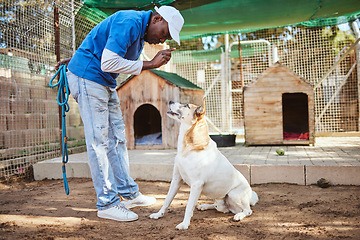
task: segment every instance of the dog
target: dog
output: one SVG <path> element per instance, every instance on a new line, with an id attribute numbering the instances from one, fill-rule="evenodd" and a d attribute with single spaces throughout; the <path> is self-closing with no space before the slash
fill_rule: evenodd
<path id="1" fill-rule="evenodd" d="M 162 208 L 156 213 L 151 214 L 149 218 L 156 219 L 162 218 L 170 205 L 178 190 L 182 180 L 190 186 L 190 193 L 183 221 L 175 227 L 176 229 L 183 230 L 188 229 L 195 206 L 201 193 L 215 200 L 213 204 L 209 204 L 199 205 L 196 209 L 201 210 L 215 209 L 221 212 L 226 213 L 230 212 L 234 213 L 234 220 L 238 221 L 252 214 L 250 205 L 254 206 L 258 200 L 257 194 L 253 191 L 245 178 L 228 160 L 218 149 L 216 143 L 209 137 L 207 124 L 205 118 L 205 97 L 202 104 L 198 106 L 191 104 L 182 104 L 170 101 L 169 106 L 168 116 L 180 122 L 177 151 L 171 183 Z"/>

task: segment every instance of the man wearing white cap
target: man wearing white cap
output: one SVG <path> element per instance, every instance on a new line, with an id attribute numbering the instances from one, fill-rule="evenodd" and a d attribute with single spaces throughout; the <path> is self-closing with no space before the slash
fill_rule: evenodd
<path id="1" fill-rule="evenodd" d="M 98 217 L 120 221 L 133 221 L 138 219 L 138 215 L 131 211 L 130 208 L 140 206 L 149 206 L 156 202 L 155 198 L 142 195 L 139 191 L 139 187 L 129 175 L 129 163 L 125 135 L 125 128 L 120 107 L 119 99 L 115 90 L 118 73 L 139 75 L 142 70 L 158 68 L 170 61 L 172 49 L 160 50 L 151 61 L 142 61 L 138 60 L 143 48 L 145 41 L 151 44 L 163 43 L 167 40 L 173 39 L 180 45 L 179 34 L 183 25 L 184 20 L 179 11 L 172 7 L 164 6 L 159 8 L 155 7 L 156 12 L 148 11 L 118 11 L 104 20 L 91 30 L 72 58 L 63 61 L 57 64 L 68 64 L 67 76 L 71 94 L 78 103 L 80 114 L 83 121 L 90 169 L 97 198 Z M 126 200 L 120 202 L 120 197 Z"/>

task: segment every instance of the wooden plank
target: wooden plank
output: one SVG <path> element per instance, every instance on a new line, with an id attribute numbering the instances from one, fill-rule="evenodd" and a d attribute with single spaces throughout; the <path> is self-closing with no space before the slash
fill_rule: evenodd
<path id="1" fill-rule="evenodd" d="M 282 125 L 282 121 L 276 120 L 272 120 L 270 121 L 248 121 L 246 122 L 246 126 L 245 128 L 250 130 L 253 129 L 274 129 L 281 128 L 277 130 L 282 130 Z"/>
<path id="2" fill-rule="evenodd" d="M 278 125 L 274 126 L 263 126 L 255 128 L 251 128 L 247 127 L 245 129 L 246 134 L 263 135 L 265 134 L 270 136 L 271 135 L 275 135 L 282 136 L 283 134 L 283 130 L 281 125 Z"/>
<path id="3" fill-rule="evenodd" d="M 286 145 L 309 145 L 310 143 L 310 141 L 308 140 L 283 140 L 283 144 Z"/>
<path id="4" fill-rule="evenodd" d="M 271 139 L 271 142 L 270 140 L 266 140 L 265 138 L 265 140 L 255 139 L 246 138 L 245 140 L 245 144 L 248 146 L 255 145 L 283 145 L 282 139 Z"/>

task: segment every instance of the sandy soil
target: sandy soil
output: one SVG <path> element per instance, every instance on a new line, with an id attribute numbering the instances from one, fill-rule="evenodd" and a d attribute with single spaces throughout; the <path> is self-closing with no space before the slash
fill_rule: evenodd
<path id="1" fill-rule="evenodd" d="M 225 214 L 211 210 L 202 212 L 195 210 L 189 229 L 183 231 L 175 230 L 175 226 L 182 221 L 189 191 L 187 186 L 182 186 L 171 207 L 163 218 L 158 220 L 149 219 L 149 215 L 160 208 L 167 192 L 170 183 L 158 182 L 138 182 L 142 192 L 146 194 L 155 196 L 158 200 L 156 204 L 150 207 L 133 209 L 140 216 L 138 221 L 125 223 L 97 218 L 95 204 L 96 199 L 94 190 L 90 179 L 69 179 L 70 195 L 65 195 L 62 180 L 52 180 L 33 182 L 22 180 L 3 181 L 0 185 L 0 239 L 188 239 L 314 239 L 360 239 L 360 186 L 335 186 L 325 189 L 314 186 L 301 186 L 281 184 L 269 184 L 252 187 L 259 195 L 260 201 L 253 209 L 253 214 L 239 222 L 232 221 L 233 214 Z M 209 199 L 202 196 L 198 203 L 210 203 Z"/>

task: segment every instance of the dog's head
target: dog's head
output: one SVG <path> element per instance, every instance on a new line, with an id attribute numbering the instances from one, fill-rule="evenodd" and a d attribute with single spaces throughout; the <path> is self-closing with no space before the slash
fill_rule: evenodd
<path id="1" fill-rule="evenodd" d="M 193 104 L 181 104 L 177 102 L 170 101 L 169 104 L 169 109 L 167 113 L 168 116 L 183 123 L 190 125 L 192 125 L 197 121 L 201 120 L 205 115 L 205 97 L 202 104 L 203 105 L 197 106 Z"/>
<path id="2" fill-rule="evenodd" d="M 182 104 L 171 101 L 169 103 L 169 110 L 167 113 L 171 118 L 175 119 L 188 126 L 185 134 L 183 139 L 184 149 L 184 155 L 186 155 L 188 151 L 199 151 L 203 150 L 208 146 L 210 139 L 208 134 L 208 130 L 205 118 L 205 97 L 201 106 L 197 106 L 193 104 Z"/>

